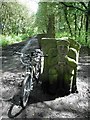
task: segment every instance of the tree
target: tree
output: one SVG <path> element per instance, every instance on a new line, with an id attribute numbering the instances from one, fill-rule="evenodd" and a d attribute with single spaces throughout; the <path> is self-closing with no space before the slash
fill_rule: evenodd
<path id="1" fill-rule="evenodd" d="M 89 26 L 90 14 L 90 0 L 88 3 L 80 2 L 78 6 L 77 7 L 77 2 L 76 5 L 72 3 L 71 4 L 67 3 L 69 4 L 63 2 L 59 4 L 63 4 L 65 7 L 70 8 L 76 9 L 80 11 L 82 11 L 82 15 L 84 12 L 85 18 L 85 23 L 86 21 L 85 27 L 86 31 L 85 38 L 87 44 L 88 31 Z"/>
<path id="2" fill-rule="evenodd" d="M 40 2 L 39 4 L 39 8 L 37 13 L 36 16 L 36 23 L 35 23 L 37 27 L 39 32 L 43 32 L 48 34 L 49 37 L 52 37 L 50 36 L 55 37 L 55 8 L 56 4 L 52 2 Z"/>
<path id="3" fill-rule="evenodd" d="M 0 9 L 0 21 L 2 28 L 2 34 L 13 34 L 11 33 L 15 34 L 22 33 L 26 33 L 29 29 L 30 24 L 31 26 L 31 20 L 30 16 L 31 17 L 28 13 L 28 11 L 26 7 L 16 2 L 1 2 Z"/>
<path id="4" fill-rule="evenodd" d="M 54 33 L 58 33 L 57 32 L 61 33 L 61 31 L 65 32 L 66 31 L 69 35 L 70 32 L 70 36 L 75 38 L 75 39 L 79 38 L 78 39 L 85 33 L 85 40 L 87 44 L 88 40 L 87 42 L 88 35 L 89 29 L 88 31 L 89 26 L 90 6 L 90 2 L 85 3 L 83 2 L 65 2 L 67 3 L 63 2 L 40 2 L 39 5 L 39 7 L 36 18 L 36 25 L 38 29 L 39 32 L 43 32 L 51 34 L 49 33 L 52 31 L 54 31 Z M 84 37 L 81 38 L 84 39 Z M 51 30 L 52 29 L 54 30 Z M 68 32 L 69 30 L 69 33 Z"/>

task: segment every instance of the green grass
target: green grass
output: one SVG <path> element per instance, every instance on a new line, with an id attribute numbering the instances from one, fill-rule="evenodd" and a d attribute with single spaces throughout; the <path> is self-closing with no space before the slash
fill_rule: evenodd
<path id="1" fill-rule="evenodd" d="M 0 35 L 0 46 L 4 47 L 8 45 L 21 42 L 27 39 L 29 37 L 25 34 L 18 34 L 18 36 L 17 36 L 13 34 L 14 35 Z"/>
<path id="2" fill-rule="evenodd" d="M 90 39 L 89 41 L 90 38 L 88 36 L 88 40 L 86 44 L 85 37 L 85 31 L 82 31 L 81 36 L 80 34 L 80 38 L 78 34 L 77 35 L 76 41 L 80 43 L 82 46 L 86 46 L 90 48 Z M 67 32 L 61 32 L 59 33 L 60 32 L 56 33 L 56 38 L 66 37 L 70 37 L 70 34 Z M 75 39 L 74 35 L 72 38 L 73 39 Z"/>
<path id="3" fill-rule="evenodd" d="M 66 32 L 58 33 L 60 32 L 56 33 L 56 38 L 67 37 L 70 35 Z"/>
<path id="4" fill-rule="evenodd" d="M 25 40 L 29 37 L 29 34 L 20 34 L 16 35 L 12 34 L 13 35 L 0 35 L 0 46 L 4 47 L 8 45 L 11 45 L 12 44 L 21 42 Z M 88 41 L 86 44 L 85 37 L 85 32 L 82 32 L 81 36 L 79 37 L 77 34 L 77 41 L 83 46 L 88 46 L 90 49 L 90 43 L 89 38 L 88 36 Z M 59 32 L 57 33 L 56 34 L 56 38 L 66 37 L 70 37 L 70 34 L 67 32 Z M 74 37 L 73 38 L 74 40 Z"/>

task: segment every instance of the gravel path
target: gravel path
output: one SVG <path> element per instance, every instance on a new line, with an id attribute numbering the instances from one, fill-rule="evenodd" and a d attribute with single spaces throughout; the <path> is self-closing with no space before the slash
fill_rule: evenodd
<path id="1" fill-rule="evenodd" d="M 89 117 L 90 111 L 88 101 L 90 101 L 90 91 L 89 87 L 90 81 L 90 75 L 88 74 L 90 69 L 90 56 L 88 55 L 88 51 L 86 48 L 82 48 L 80 54 L 79 62 L 78 66 L 77 77 L 77 86 L 79 93 L 70 94 L 70 95 L 62 97 L 51 96 L 43 93 L 41 88 L 39 84 L 37 87 L 36 87 L 31 95 L 31 99 L 30 99 L 28 104 L 26 108 L 24 109 L 22 109 L 19 105 L 20 86 L 22 75 L 24 71 L 20 62 L 19 61 L 18 55 L 14 54 L 15 51 L 20 51 L 21 47 L 25 44 L 24 43 L 20 43 L 18 44 L 17 44 L 10 46 L 7 47 L 2 50 L 2 78 L 0 86 L 2 91 L 2 94 L 0 94 L 0 113 L 2 118 L 9 118 L 9 120 L 12 119 L 8 117 L 23 118 L 66 118 L 73 118 L 77 119 L 78 118 L 82 118 L 86 120 L 88 120 L 90 116 Z M 2 105 L 1 103 L 2 101 Z"/>

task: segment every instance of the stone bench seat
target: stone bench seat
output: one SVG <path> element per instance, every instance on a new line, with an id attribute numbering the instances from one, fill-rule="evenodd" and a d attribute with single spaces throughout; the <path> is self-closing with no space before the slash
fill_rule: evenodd
<path id="1" fill-rule="evenodd" d="M 75 92 L 77 91 L 76 80 L 76 74 L 78 61 L 79 55 L 80 45 L 72 40 L 72 42 L 71 43 L 71 39 L 67 38 L 42 38 L 40 42 L 41 44 L 41 48 L 44 54 L 48 54 L 48 57 L 45 57 L 44 64 L 44 68 L 42 76 L 41 74 L 42 82 L 42 86 L 43 90 L 48 92 L 52 94 L 57 94 L 55 93 L 63 94 L 67 94 L 71 92 Z"/>

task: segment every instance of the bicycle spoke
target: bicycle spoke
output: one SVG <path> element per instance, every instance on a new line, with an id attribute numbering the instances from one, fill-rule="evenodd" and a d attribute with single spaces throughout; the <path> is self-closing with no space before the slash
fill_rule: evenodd
<path id="1" fill-rule="evenodd" d="M 26 58 L 29 58 L 27 59 L 25 59 L 23 53 L 21 55 L 20 60 L 25 67 L 26 69 L 25 74 L 26 72 L 25 79 L 23 81 L 22 91 L 21 100 L 22 107 L 26 107 L 30 93 L 33 89 L 33 86 L 34 88 L 37 84 L 39 79 L 39 76 L 41 72 L 41 61 L 42 63 L 41 58 L 41 54 L 42 56 L 40 48 L 39 51 L 37 48 L 37 50 L 32 53 L 34 54 L 29 55 L 25 55 Z"/>

